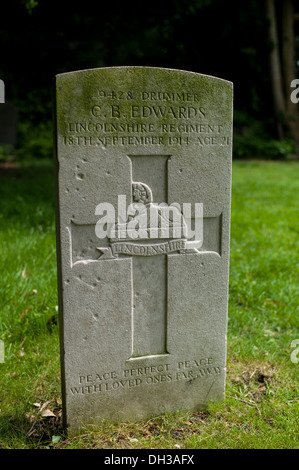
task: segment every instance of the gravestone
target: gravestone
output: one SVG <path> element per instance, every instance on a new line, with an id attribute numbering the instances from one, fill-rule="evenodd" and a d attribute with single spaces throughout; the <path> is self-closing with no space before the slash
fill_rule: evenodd
<path id="1" fill-rule="evenodd" d="M 6 146 L 12 150 L 14 150 L 16 145 L 18 113 L 17 109 L 13 103 L 9 102 L 2 103 L 0 101 L 0 145 Z"/>
<path id="2" fill-rule="evenodd" d="M 74 432 L 82 425 L 97 423 L 104 418 L 114 421 L 145 419 L 167 412 L 205 408 L 212 400 L 223 400 L 225 388 L 227 311 L 228 294 L 232 129 L 232 84 L 222 79 L 185 71 L 146 67 L 113 67 L 72 72 L 56 75 L 56 97 L 57 239 L 63 404 L 65 426 Z"/>

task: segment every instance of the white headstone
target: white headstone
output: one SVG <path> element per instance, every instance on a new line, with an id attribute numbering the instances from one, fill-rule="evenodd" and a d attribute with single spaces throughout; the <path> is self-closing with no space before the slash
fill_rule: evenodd
<path id="1" fill-rule="evenodd" d="M 62 381 L 65 425 L 71 430 L 107 418 L 114 421 L 148 418 L 167 411 L 205 408 L 210 401 L 223 399 L 225 389 L 226 343 L 228 292 L 232 130 L 232 83 L 220 79 L 186 71 L 144 67 L 115 67 L 72 72 L 56 76 L 57 190 L 57 237 L 60 313 Z"/>

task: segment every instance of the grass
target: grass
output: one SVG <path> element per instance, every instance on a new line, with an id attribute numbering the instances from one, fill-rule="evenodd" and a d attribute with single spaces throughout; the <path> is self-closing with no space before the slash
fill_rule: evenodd
<path id="1" fill-rule="evenodd" d="M 291 361 L 292 341 L 299 338 L 298 324 L 299 208 L 299 164 L 294 162 L 255 162 L 233 162 L 233 177 L 229 316 L 226 400 L 222 403 L 212 403 L 206 411 L 167 414 L 134 424 L 105 422 L 100 426 L 87 428 L 78 436 L 66 436 L 61 426 L 61 401 L 57 301 L 53 171 L 50 164 L 25 168 L 0 170 L 0 236 L 1 258 L 0 311 L 0 336 L 5 346 L 5 362 L 0 364 L 0 449 L 42 448 L 75 449 L 99 448 L 120 449 L 142 448 L 147 449 L 239 449 L 254 448 L 259 449 L 298 448 L 299 411 L 298 406 L 298 378 L 299 364 Z"/>

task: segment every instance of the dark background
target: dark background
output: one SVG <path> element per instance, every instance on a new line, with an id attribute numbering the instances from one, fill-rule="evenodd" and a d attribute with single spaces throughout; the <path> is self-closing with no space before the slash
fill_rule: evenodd
<path id="1" fill-rule="evenodd" d="M 11 101 L 17 106 L 19 114 L 16 158 L 25 159 L 29 154 L 38 158 L 47 156 L 51 154 L 52 112 L 51 107 L 52 79 L 58 73 L 89 68 L 124 65 L 141 65 L 167 67 L 187 70 L 215 76 L 232 81 L 234 85 L 235 132 L 234 157 L 262 157 L 279 158 L 296 154 L 297 149 L 295 140 L 286 127 L 283 136 L 278 135 L 269 61 L 269 55 L 273 45 L 269 39 L 269 20 L 266 13 L 264 1 L 200 0 L 161 1 L 157 2 L 83 1 L 55 0 L 51 1 L 9 0 L 1 8 L 0 42 L 1 46 L 0 77 L 5 82 L 6 100 Z M 299 45 L 299 2 L 294 1 L 294 36 L 297 36 L 294 63 L 294 78 L 298 77 Z M 278 33 L 281 41 L 282 0 L 275 2 Z"/>

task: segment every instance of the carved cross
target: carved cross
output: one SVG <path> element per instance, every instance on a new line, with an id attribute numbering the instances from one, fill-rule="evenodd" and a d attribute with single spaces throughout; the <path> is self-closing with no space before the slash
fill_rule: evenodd
<path id="1" fill-rule="evenodd" d="M 102 262 L 107 262 L 120 256 L 132 256 L 132 288 L 131 292 L 132 306 L 132 359 L 146 356 L 167 355 L 167 344 L 168 262 L 169 256 L 191 253 L 198 254 L 209 251 L 221 254 L 221 213 L 218 217 L 203 218 L 203 240 L 196 242 L 196 248 L 183 238 L 173 237 L 174 233 L 172 231 L 167 238 L 155 227 L 150 228 L 157 231 L 157 237 L 153 236 L 147 239 L 143 238 L 138 240 L 126 239 L 111 239 L 104 242 L 95 237 L 95 226 L 91 224 L 89 228 L 88 247 L 86 243 L 86 226 L 72 224 L 72 260 L 73 264 L 90 260 Z M 155 203 L 168 202 L 168 173 L 167 169 L 168 155 L 138 155 L 134 156 L 130 156 L 133 194 L 138 185 L 145 187 L 151 192 Z M 84 239 L 80 234 L 80 229 L 85 235 Z"/>

